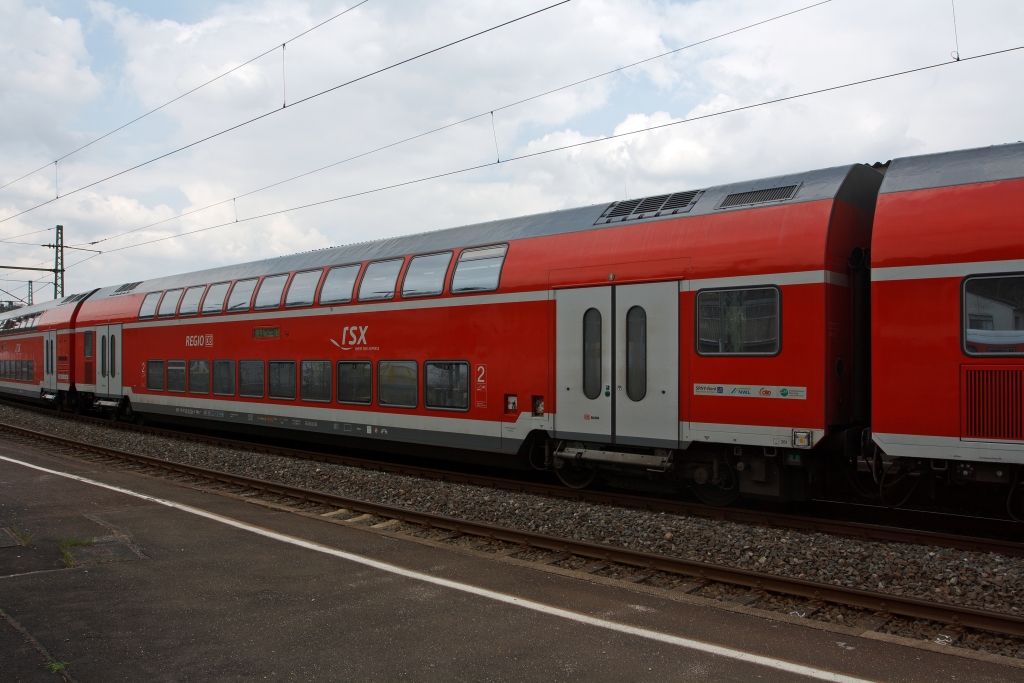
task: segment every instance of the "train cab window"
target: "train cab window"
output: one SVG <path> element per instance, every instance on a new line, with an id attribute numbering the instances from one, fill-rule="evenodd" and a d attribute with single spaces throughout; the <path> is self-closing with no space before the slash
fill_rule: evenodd
<path id="1" fill-rule="evenodd" d="M 88 359 L 93 358 L 94 332 L 92 331 L 86 331 L 84 334 L 84 357 Z"/>
<path id="2" fill-rule="evenodd" d="M 450 289 L 452 293 L 463 293 L 491 291 L 498 289 L 503 262 L 507 251 L 507 245 L 496 245 L 487 247 L 465 250 L 461 252 L 453 275 Z"/>
<path id="3" fill-rule="evenodd" d="M 232 289 L 228 300 L 227 311 L 229 313 L 245 312 L 250 309 L 252 297 L 254 291 L 258 280 L 255 278 L 237 281 Z"/>
<path id="4" fill-rule="evenodd" d="M 302 401 L 323 402 L 331 402 L 331 361 L 302 361 L 300 368 L 301 372 L 300 383 L 300 397 Z"/>
<path id="5" fill-rule="evenodd" d="M 296 273 L 288 287 L 287 293 L 285 297 L 285 307 L 293 307 L 310 306 L 313 304 L 317 286 L 319 283 L 322 273 L 321 269 L 311 271 L 307 271 Z M 351 287 L 349 287 L 349 293 L 351 293 Z"/>
<path id="6" fill-rule="evenodd" d="M 378 405 L 385 406 L 404 407 L 413 408 L 417 406 L 418 383 L 417 378 L 417 363 L 413 361 L 379 361 L 378 366 Z"/>
<path id="7" fill-rule="evenodd" d="M 160 318 L 169 318 L 174 317 L 180 299 L 183 291 L 182 289 L 173 289 L 166 292 L 160 304 L 157 317 Z"/>
<path id="8" fill-rule="evenodd" d="M 989 277 L 972 277 L 965 280 L 963 287 L 963 330 L 964 350 L 968 355 L 987 356 L 1024 356 L 1024 274 Z"/>
<path id="9" fill-rule="evenodd" d="M 183 393 L 186 389 L 186 362 L 183 360 L 169 360 L 167 363 L 167 390 L 171 392 L 178 392 Z"/>
<path id="10" fill-rule="evenodd" d="M 629 309 L 626 318 L 626 389 L 628 398 L 636 402 L 640 401 L 645 397 L 647 388 L 647 318 L 645 310 L 639 306 L 634 306 Z"/>
<path id="11" fill-rule="evenodd" d="M 775 286 L 754 289 L 737 289 L 700 292 L 697 297 L 697 351 L 699 355 L 776 355 L 780 349 L 780 292 Z"/>
<path id="12" fill-rule="evenodd" d="M 235 368 L 234 361 L 230 360 L 213 360 L 213 394 L 223 396 L 233 396 L 235 392 Z"/>
<path id="13" fill-rule="evenodd" d="M 179 317 L 196 316 L 199 310 L 199 305 L 206 287 L 200 286 L 189 287 L 185 292 L 180 304 L 178 313 Z"/>
<path id="14" fill-rule="evenodd" d="M 217 314 L 223 312 L 224 301 L 231 283 L 218 283 L 210 286 L 208 292 L 203 300 L 201 312 L 205 315 Z"/>
<path id="15" fill-rule="evenodd" d="M 148 360 L 146 364 L 146 389 L 152 391 L 164 391 L 164 360 Z"/>
<path id="16" fill-rule="evenodd" d="M 403 280 L 402 291 L 402 297 L 416 297 L 438 295 L 443 292 L 445 278 L 452 255 L 451 251 L 446 253 L 417 256 L 412 259 Z"/>
<path id="17" fill-rule="evenodd" d="M 140 320 L 147 319 L 152 319 L 156 313 L 157 305 L 163 292 L 151 292 L 145 296 L 140 309 L 138 317 Z"/>
<path id="18" fill-rule="evenodd" d="M 294 400 L 296 396 L 296 361 L 269 361 L 269 395 L 270 399 Z"/>
<path id="19" fill-rule="evenodd" d="M 210 394 L 210 364 L 208 360 L 197 359 L 193 359 L 188 361 L 188 387 L 189 393 L 198 394 Z"/>
<path id="20" fill-rule="evenodd" d="M 350 302 L 352 298 L 353 288 L 361 266 L 358 264 L 346 266 L 336 267 L 329 270 L 320 295 L 320 304 L 324 305 Z"/>
<path id="21" fill-rule="evenodd" d="M 590 308 L 584 313 L 583 320 L 583 391 L 586 398 L 593 400 L 598 398 L 601 392 L 602 372 L 602 321 L 600 311 L 595 308 Z"/>
<path id="22" fill-rule="evenodd" d="M 372 380 L 372 364 L 368 361 L 339 361 L 337 365 L 337 399 L 339 403 L 366 405 L 371 404 Z"/>
<path id="23" fill-rule="evenodd" d="M 468 363 L 460 362 L 433 361 L 424 363 L 425 379 L 425 391 L 424 400 L 426 408 L 454 410 L 468 410 L 469 406 L 468 395 L 468 385 L 469 367 Z"/>
<path id="24" fill-rule="evenodd" d="M 259 287 L 254 308 L 257 310 L 270 310 L 280 308 L 285 285 L 288 279 L 288 274 L 283 274 L 264 278 Z"/>
<path id="25" fill-rule="evenodd" d="M 400 258 L 386 261 L 373 262 L 369 264 L 360 284 L 358 297 L 358 301 L 369 301 L 386 300 L 394 298 L 398 276 L 405 260 Z"/>
<path id="26" fill-rule="evenodd" d="M 243 397 L 254 398 L 263 398 L 265 389 L 265 369 L 263 360 L 243 360 L 239 362 L 239 395 Z"/>

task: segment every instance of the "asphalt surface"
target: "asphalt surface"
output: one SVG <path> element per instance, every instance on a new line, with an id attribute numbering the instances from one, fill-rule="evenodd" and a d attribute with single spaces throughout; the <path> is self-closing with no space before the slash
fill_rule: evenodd
<path id="1" fill-rule="evenodd" d="M 75 681 L 396 681 L 813 681 L 786 668 L 789 662 L 874 681 L 1021 681 L 1024 670 L 870 639 L 853 637 L 704 606 L 693 605 L 394 538 L 177 486 L 169 482 L 56 458 L 36 449 L 0 440 L 0 455 L 201 509 L 249 525 L 459 584 L 444 586 L 295 544 L 281 536 L 273 538 L 167 506 L 0 459 L 0 528 L 15 525 L 34 536 L 29 546 L 0 547 L 0 610 L 34 637 Z M 43 667 L 47 660 L 8 621 L 0 619 L 0 681 L 68 681 Z M 782 661 L 777 668 L 655 639 L 651 630 Z M 483 589 L 603 620 L 590 624 L 472 592 Z M 62 560 L 61 541 L 81 566 L 67 568 Z M 609 623 L 650 630 L 631 634 L 600 626 Z"/>

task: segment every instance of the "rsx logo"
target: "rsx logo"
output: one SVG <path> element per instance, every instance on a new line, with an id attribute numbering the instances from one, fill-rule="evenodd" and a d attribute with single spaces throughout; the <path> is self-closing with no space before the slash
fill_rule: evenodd
<path id="1" fill-rule="evenodd" d="M 340 345 L 332 339 L 331 341 L 344 350 L 349 350 L 354 346 L 367 344 L 365 335 L 368 330 L 368 326 L 348 326 L 343 328 L 342 333 L 342 339 Z"/>

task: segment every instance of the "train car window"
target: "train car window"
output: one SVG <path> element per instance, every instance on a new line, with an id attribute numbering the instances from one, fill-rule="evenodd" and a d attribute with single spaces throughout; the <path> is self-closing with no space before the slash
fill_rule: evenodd
<path id="1" fill-rule="evenodd" d="M 27 380 L 31 382 L 35 382 L 34 369 L 34 360 L 28 360 L 27 363 Z"/>
<path id="2" fill-rule="evenodd" d="M 230 285 L 230 283 L 218 283 L 210 286 L 208 291 L 203 301 L 201 311 L 203 315 L 217 314 L 222 312 L 225 298 Z"/>
<path id="3" fill-rule="evenodd" d="M 160 304 L 157 316 L 160 318 L 167 318 L 174 317 L 180 299 L 183 291 L 182 289 L 173 289 L 166 292 Z"/>
<path id="4" fill-rule="evenodd" d="M 265 277 L 261 283 L 256 296 L 256 302 L 254 308 L 257 310 L 270 310 L 280 308 L 285 285 L 288 279 L 288 274 L 284 274 L 267 277 Z"/>
<path id="5" fill-rule="evenodd" d="M 438 295 L 443 292 L 445 278 L 452 255 L 451 251 L 445 253 L 417 256 L 412 259 L 403 280 L 402 291 L 402 297 L 416 297 Z"/>
<path id="6" fill-rule="evenodd" d="M 296 396 L 296 361 L 269 361 L 269 395 L 270 399 L 294 400 Z"/>
<path id="7" fill-rule="evenodd" d="M 331 361 L 302 361 L 300 368 L 300 397 L 302 401 L 323 402 L 331 402 Z"/>
<path id="8" fill-rule="evenodd" d="M 974 356 L 1024 356 L 1024 274 L 988 277 L 972 277 L 965 280 L 963 287 L 963 336 L 965 353 Z"/>
<path id="9" fill-rule="evenodd" d="M 213 392 L 215 395 L 228 396 L 233 396 L 235 392 L 235 368 L 234 361 L 230 360 L 213 360 Z"/>
<path id="10" fill-rule="evenodd" d="M 94 332 L 92 331 L 86 331 L 84 334 L 84 358 L 93 358 Z"/>
<path id="11" fill-rule="evenodd" d="M 424 364 L 425 378 L 425 391 L 424 400 L 426 408 L 456 410 L 468 410 L 469 406 L 468 395 L 468 387 L 469 365 L 465 362 L 428 361 Z"/>
<path id="12" fill-rule="evenodd" d="M 229 313 L 245 312 L 250 309 L 252 297 L 254 291 L 258 280 L 255 278 L 237 281 L 232 289 L 228 300 L 227 311 Z"/>
<path id="13" fill-rule="evenodd" d="M 111 378 L 115 377 L 116 371 L 116 335 L 110 335 L 110 351 L 109 355 L 110 371 L 110 376 Z"/>
<path id="14" fill-rule="evenodd" d="M 171 392 L 185 392 L 186 388 L 186 362 L 183 360 L 169 360 L 167 364 L 167 390 Z"/>
<path id="15" fill-rule="evenodd" d="M 208 360 L 198 359 L 193 359 L 188 361 L 188 387 L 189 393 L 198 394 L 210 394 L 210 364 Z"/>
<path id="16" fill-rule="evenodd" d="M 264 362 L 261 360 L 243 360 L 239 362 L 239 395 L 243 397 L 254 398 L 263 398 L 265 386 L 264 369 Z"/>
<path id="17" fill-rule="evenodd" d="M 164 360 L 148 360 L 146 366 L 146 386 L 149 391 L 164 391 Z"/>
<path id="18" fill-rule="evenodd" d="M 452 293 L 463 293 L 487 291 L 492 291 L 498 289 L 503 262 L 507 251 L 507 244 L 466 250 L 461 252 L 453 275 L 450 289 Z"/>
<path id="19" fill-rule="evenodd" d="M 602 372 L 602 319 L 600 311 L 595 308 L 590 308 L 584 313 L 583 320 L 583 387 L 584 395 L 589 399 L 593 400 L 598 398 L 601 392 Z"/>
<path id="20" fill-rule="evenodd" d="M 417 406 L 418 383 L 417 378 L 417 363 L 413 361 L 379 361 L 378 366 L 378 404 L 383 406 L 406 407 L 413 408 Z"/>
<path id="21" fill-rule="evenodd" d="M 634 306 L 627 311 L 626 322 L 626 338 L 627 344 L 626 355 L 627 367 L 626 388 L 628 398 L 636 402 L 640 401 L 645 397 L 647 389 L 647 318 L 645 310 L 639 306 Z"/>
<path id="22" fill-rule="evenodd" d="M 313 304 L 317 286 L 319 283 L 322 272 L 322 268 L 317 270 L 300 272 L 295 274 L 289 286 L 285 299 L 285 307 L 294 307 L 309 306 Z M 349 288 L 349 297 L 351 292 L 351 285 Z"/>
<path id="23" fill-rule="evenodd" d="M 358 297 L 358 301 L 365 301 L 388 300 L 394 297 L 398 277 L 405 259 L 393 259 L 393 260 L 374 262 L 369 264 L 360 284 Z"/>
<path id="24" fill-rule="evenodd" d="M 339 361 L 337 365 L 337 399 L 339 403 L 370 405 L 372 398 L 372 364 L 368 361 Z"/>
<path id="25" fill-rule="evenodd" d="M 178 311 L 179 317 L 196 316 L 199 310 L 199 305 L 206 287 L 204 284 L 203 286 L 189 287 L 185 292 Z"/>
<path id="26" fill-rule="evenodd" d="M 329 270 L 322 289 L 319 302 L 322 305 L 351 302 L 354 285 L 361 266 L 357 264 L 355 265 L 336 267 Z"/>
<path id="27" fill-rule="evenodd" d="M 754 289 L 737 289 L 700 292 L 697 297 L 697 352 L 701 355 L 774 355 L 780 351 L 780 296 L 778 288 L 767 287 Z"/>
<path id="28" fill-rule="evenodd" d="M 146 295 L 140 308 L 138 317 L 140 320 L 145 319 L 152 319 L 156 313 L 157 305 L 163 292 L 153 292 Z"/>

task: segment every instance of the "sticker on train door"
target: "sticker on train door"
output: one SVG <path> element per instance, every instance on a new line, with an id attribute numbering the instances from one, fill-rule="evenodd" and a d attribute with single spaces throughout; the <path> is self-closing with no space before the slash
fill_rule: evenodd
<path id="1" fill-rule="evenodd" d="M 475 386 L 474 397 L 475 407 L 480 408 L 487 408 L 487 365 L 474 365 L 474 382 Z"/>

